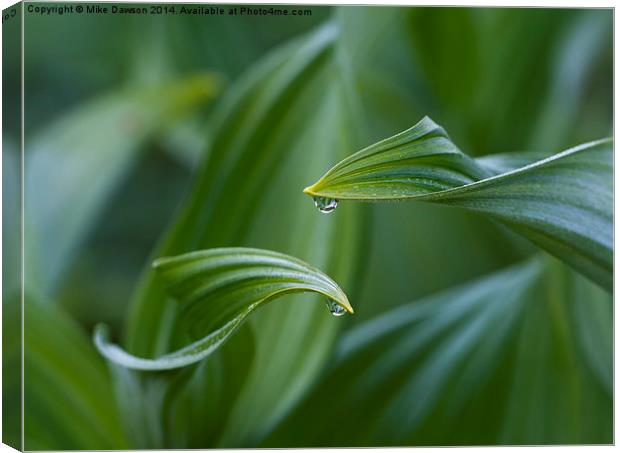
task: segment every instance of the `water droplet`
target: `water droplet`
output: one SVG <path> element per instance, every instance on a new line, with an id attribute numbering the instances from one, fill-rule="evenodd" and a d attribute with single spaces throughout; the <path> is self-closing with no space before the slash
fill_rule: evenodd
<path id="1" fill-rule="evenodd" d="M 325 213 L 329 213 L 333 212 L 336 208 L 338 204 L 338 200 L 330 198 L 322 197 L 314 197 L 314 201 L 315 205 L 319 210 L 320 212 Z"/>
<path id="2" fill-rule="evenodd" d="M 339 317 L 345 314 L 346 314 L 346 310 L 341 305 L 330 299 L 326 299 L 326 305 L 330 312 L 333 316 Z"/>

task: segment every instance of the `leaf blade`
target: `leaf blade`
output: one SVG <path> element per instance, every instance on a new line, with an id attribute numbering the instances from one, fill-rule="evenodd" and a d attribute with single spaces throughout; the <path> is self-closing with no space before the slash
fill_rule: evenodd
<path id="1" fill-rule="evenodd" d="M 304 447 L 497 444 L 609 443 L 612 437 L 612 428 L 608 418 L 613 406 L 609 384 L 612 375 L 609 328 L 589 330 L 590 342 L 605 346 L 600 350 L 579 344 L 581 339 L 573 335 L 575 323 L 592 326 L 611 323 L 611 296 L 549 255 L 534 258 L 483 277 L 400 306 L 358 325 L 343 335 L 332 361 L 332 366 L 302 404 L 261 446 L 267 448 L 287 446 Z M 594 295 L 605 308 L 599 320 L 585 318 L 579 311 L 588 309 Z M 583 407 L 602 416 L 595 420 Z M 346 387 L 339 384 L 355 375 Z M 600 380 L 594 376 L 604 369 Z"/>
<path id="2" fill-rule="evenodd" d="M 334 281 L 317 269 L 300 260 L 281 253 L 253 248 L 230 247 L 191 252 L 180 256 L 158 259 L 152 265 L 168 286 L 169 292 L 180 301 L 185 315 L 194 325 L 199 324 L 199 334 L 204 336 L 184 347 L 156 358 L 143 358 L 127 353 L 118 346 L 110 343 L 107 328 L 100 324 L 94 331 L 93 340 L 100 353 L 113 362 L 132 369 L 153 371 L 180 368 L 199 362 L 219 348 L 241 325 L 251 313 L 262 305 L 287 294 L 297 292 L 310 292 L 319 294 L 331 300 L 348 313 L 354 313 L 346 295 Z"/>
<path id="3" fill-rule="evenodd" d="M 510 157 L 504 157 L 504 166 L 497 164 L 489 165 L 489 159 L 479 161 L 467 157 L 451 144 L 444 130 L 425 117 L 420 123 L 404 132 L 373 145 L 340 162 L 325 174 L 318 182 L 303 191 L 311 196 L 361 201 L 411 200 L 448 204 L 485 214 L 507 225 L 540 247 L 558 257 L 604 287 L 610 290 L 612 284 L 613 224 L 612 156 L 613 142 L 609 138 L 583 144 L 534 162 L 513 158 L 512 164 L 518 162 L 525 163 L 523 167 L 511 168 Z"/>
<path id="4" fill-rule="evenodd" d="M 127 448 L 128 442 L 117 408 L 108 396 L 112 393 L 112 383 L 104 363 L 81 328 L 57 306 L 28 297 L 24 306 L 25 325 L 24 348 L 26 352 L 24 358 L 24 415 L 26 448 L 36 448 L 51 445 L 56 448 L 81 449 L 95 446 L 101 449 Z M 18 301 L 10 301 L 14 308 L 7 313 L 17 317 Z M 16 319 L 10 319 L 14 324 Z"/>
<path id="5" fill-rule="evenodd" d="M 349 288 L 358 277 L 359 253 L 363 238 L 359 218 L 361 211 L 356 205 L 341 209 L 339 217 L 318 216 L 311 206 L 299 202 L 298 183 L 325 166 L 346 156 L 347 150 L 360 145 L 356 121 L 334 51 L 340 27 L 331 22 L 267 55 L 231 88 L 214 113 L 213 131 L 207 159 L 202 166 L 182 215 L 162 241 L 158 255 L 173 255 L 204 248 L 228 246 L 249 246 L 275 250 L 299 257 L 323 270 Z M 327 315 L 320 303 L 268 305 L 249 319 L 242 328 L 254 331 L 252 348 L 240 343 L 234 348 L 236 357 L 253 360 L 242 386 L 230 390 L 238 393 L 229 418 L 219 436 L 206 437 L 204 432 L 195 432 L 196 439 L 202 438 L 202 446 L 251 446 L 274 427 L 307 390 L 328 359 L 338 330 L 350 320 L 338 321 Z M 172 350 L 184 340 L 178 340 L 174 320 L 178 305 L 167 302 L 162 290 L 154 281 L 154 272 L 146 273 L 136 293 L 127 326 L 127 347 L 130 352 L 144 356 L 156 356 Z M 296 300 L 317 300 L 317 295 L 301 293 L 290 297 Z M 223 355 L 221 349 L 211 357 Z"/>

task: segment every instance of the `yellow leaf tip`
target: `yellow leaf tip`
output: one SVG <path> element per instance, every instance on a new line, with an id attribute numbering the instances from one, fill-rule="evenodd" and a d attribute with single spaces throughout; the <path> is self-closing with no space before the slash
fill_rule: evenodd
<path id="1" fill-rule="evenodd" d="M 348 300 L 348 298 L 343 299 L 345 300 L 339 301 L 341 302 L 343 307 L 351 314 L 354 314 L 354 310 L 352 306 Z"/>
<path id="2" fill-rule="evenodd" d="M 310 186 L 309 186 L 303 189 L 303 193 L 308 194 L 306 195 L 314 196 L 315 194 L 313 190 L 314 186 L 314 185 Z"/>

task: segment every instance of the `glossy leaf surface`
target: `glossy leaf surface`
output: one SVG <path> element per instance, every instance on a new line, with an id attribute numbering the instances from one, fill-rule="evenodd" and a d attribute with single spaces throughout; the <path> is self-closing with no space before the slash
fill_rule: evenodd
<path id="1" fill-rule="evenodd" d="M 418 200 L 452 205 L 483 213 L 503 222 L 542 248 L 559 257 L 607 289 L 611 289 L 613 261 L 613 142 L 609 139 L 584 144 L 543 159 L 494 175 L 493 170 L 515 166 L 516 161 L 504 156 L 502 165 L 497 158 L 482 165 L 462 153 L 449 139 L 445 131 L 426 117 L 412 128 L 362 150 L 337 164 L 316 183 L 304 190 L 310 196 L 346 200 L 374 201 L 389 200 Z M 527 163 L 528 155 L 517 155 L 518 163 Z"/>
<path id="2" fill-rule="evenodd" d="M 262 305 L 290 293 L 301 292 L 318 293 L 337 305 L 331 311 L 339 314 L 346 312 L 353 313 L 353 309 L 344 293 L 333 280 L 321 272 L 298 259 L 279 253 L 264 250 L 244 248 L 221 248 L 189 253 L 178 257 L 157 259 L 153 266 L 167 283 L 170 294 L 181 303 L 187 326 L 193 337 L 205 336 L 181 349 L 154 359 L 134 357 L 108 341 L 106 326 L 99 326 L 95 332 L 95 343 L 102 354 L 108 359 L 127 368 L 153 371 L 184 367 L 196 363 L 210 355 L 234 333 L 251 313 Z"/>

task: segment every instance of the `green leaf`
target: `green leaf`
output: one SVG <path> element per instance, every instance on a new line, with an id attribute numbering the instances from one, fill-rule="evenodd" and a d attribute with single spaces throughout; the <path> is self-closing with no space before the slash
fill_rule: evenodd
<path id="1" fill-rule="evenodd" d="M 254 341 L 252 329 L 241 329 L 222 346 L 218 354 L 213 354 L 198 364 L 195 371 L 190 376 L 186 386 L 181 383 L 169 391 L 168 404 L 163 410 L 168 434 L 165 445 L 171 448 L 183 445 L 189 448 L 202 448 L 206 443 L 213 444 L 227 424 L 230 413 L 249 372 L 252 368 L 254 355 Z M 244 351 L 243 360 L 239 359 L 238 351 Z M 181 371 L 189 371 L 187 367 Z"/>
<path id="2" fill-rule="evenodd" d="M 612 441 L 611 338 L 608 334 L 612 321 L 611 296 L 560 262 L 548 256 L 538 257 L 483 278 L 401 306 L 355 327 L 342 337 L 331 367 L 296 411 L 260 446 L 270 448 L 279 447 L 435 445 L 584 443 L 607 443 Z M 581 310 L 588 310 L 594 299 L 599 307 L 597 316 L 582 317 Z M 577 326 L 589 335 L 588 346 L 575 331 Z M 602 351 L 594 351 L 593 344 L 603 345 Z"/>
<path id="3" fill-rule="evenodd" d="M 153 266 L 168 284 L 170 294 L 180 301 L 188 326 L 194 337 L 205 334 L 204 337 L 176 351 L 154 359 L 140 358 L 127 353 L 117 346 L 109 343 L 107 329 L 101 325 L 95 330 L 94 339 L 97 348 L 108 360 L 129 368 L 143 370 L 163 370 L 183 367 L 196 363 L 210 355 L 230 337 L 253 311 L 266 303 L 290 293 L 301 292 L 317 293 L 333 301 L 338 307 L 331 309 L 342 315 L 346 311 L 353 314 L 353 309 L 344 293 L 333 280 L 318 270 L 300 260 L 280 253 L 250 248 L 221 248 L 189 253 L 178 257 L 157 259 Z"/>
<path id="4" fill-rule="evenodd" d="M 542 248 L 557 256 L 607 289 L 611 289 L 613 242 L 612 139 L 605 139 L 580 145 L 544 159 L 526 164 L 529 156 L 520 154 L 517 160 L 524 166 L 497 174 L 496 170 L 509 168 L 515 164 L 504 157 L 503 163 L 471 159 L 460 151 L 450 140 L 444 130 L 427 117 L 410 129 L 366 148 L 336 164 L 318 182 L 303 191 L 314 197 L 362 201 L 415 200 L 453 205 L 483 213 L 504 223 Z"/>
<path id="5" fill-rule="evenodd" d="M 359 146 L 358 125 L 354 120 L 346 80 L 333 48 L 340 32 L 336 23 L 328 24 L 270 53 L 231 88 L 214 113 L 210 147 L 182 212 L 154 256 L 170 256 L 211 247 L 246 246 L 274 250 L 298 257 L 325 271 L 345 288 L 354 287 L 361 261 L 359 254 L 364 226 L 358 207 L 351 206 L 341 210 L 338 217 L 319 216 L 311 203 L 304 203 L 296 187 L 311 174 L 346 156 L 347 150 Z M 208 374 L 226 373 L 209 392 L 220 391 L 232 383 L 230 416 L 217 436 L 211 436 L 203 429 L 189 435 L 194 446 L 250 446 L 272 429 L 308 389 L 327 361 L 338 330 L 352 320 L 338 320 L 326 315 L 323 303 L 311 303 L 323 297 L 311 293 L 290 295 L 296 302 L 269 305 L 252 316 L 241 329 L 252 329 L 253 346 L 241 342 L 228 352 L 239 361 L 251 361 L 250 369 L 241 377 L 243 385 L 235 383 L 239 378 L 230 366 Z M 129 314 L 126 346 L 129 353 L 144 357 L 156 357 L 174 350 L 188 341 L 177 321 L 179 307 L 162 290 L 154 271 L 148 270 L 141 282 Z M 219 367 L 223 360 L 213 360 L 209 367 Z M 223 349 L 217 351 L 209 360 L 224 353 Z"/>
<path id="6" fill-rule="evenodd" d="M 107 450 L 128 448 L 126 437 L 114 399 L 111 379 L 103 361 L 78 325 L 55 305 L 40 302 L 28 297 L 24 305 L 25 326 L 24 333 L 24 408 L 25 448 L 34 450 L 55 449 L 103 449 Z M 17 316 L 18 310 L 7 310 L 5 314 Z M 13 318 L 12 323 L 19 324 L 19 318 Z M 13 307 L 20 307 L 17 300 Z"/>
<path id="7" fill-rule="evenodd" d="M 145 141 L 214 96 L 219 87 L 217 78 L 209 74 L 201 74 L 158 86 L 139 89 L 126 89 L 96 98 L 63 116 L 30 139 L 27 147 L 25 197 L 28 201 L 25 206 L 27 241 L 27 266 L 29 270 L 29 284 L 33 289 L 37 284 L 45 291 L 54 288 L 75 248 L 95 221 L 109 196 L 144 148 Z"/>

